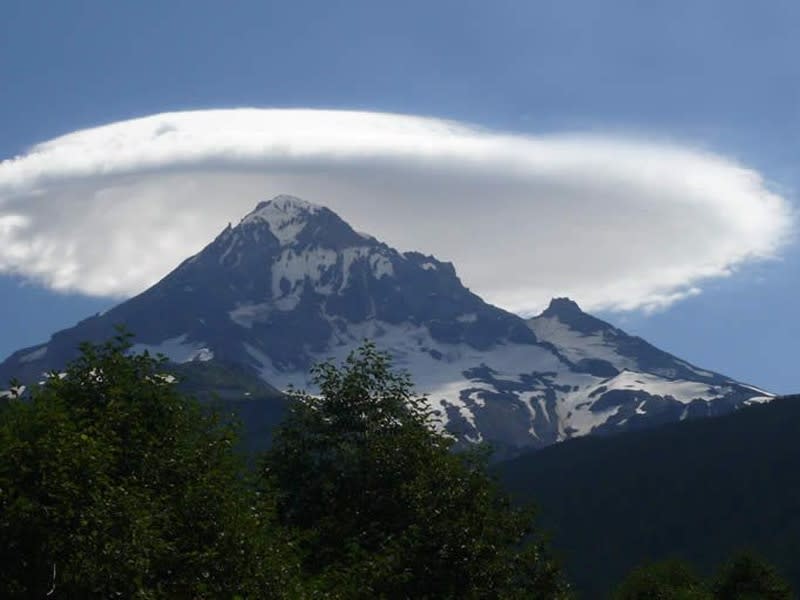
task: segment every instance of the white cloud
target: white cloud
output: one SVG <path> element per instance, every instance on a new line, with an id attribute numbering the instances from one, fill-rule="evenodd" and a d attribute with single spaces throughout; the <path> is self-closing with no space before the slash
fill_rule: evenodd
<path id="1" fill-rule="evenodd" d="M 0 272 L 17 273 L 55 289 L 124 297 L 141 291 L 211 240 L 228 221 L 236 222 L 260 200 L 287 192 L 330 207 L 356 227 L 404 250 L 417 249 L 454 262 L 465 284 L 492 302 L 518 312 L 538 311 L 552 295 L 569 295 L 590 309 L 653 309 L 697 293 L 704 279 L 727 275 L 745 261 L 771 257 L 788 237 L 792 222 L 788 203 L 768 189 L 758 172 L 719 156 L 677 146 L 593 136 L 520 136 L 487 131 L 448 121 L 378 113 L 336 111 L 235 109 L 161 114 L 76 132 L 38 145 L 22 156 L 0 162 Z"/>

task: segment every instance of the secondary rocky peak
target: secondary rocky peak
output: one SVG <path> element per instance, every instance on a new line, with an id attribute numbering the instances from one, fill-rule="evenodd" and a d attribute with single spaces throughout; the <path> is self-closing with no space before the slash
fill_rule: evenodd
<path id="1" fill-rule="evenodd" d="M 546 339 L 553 332 L 547 333 L 548 327 L 547 323 L 552 322 L 560 323 L 571 331 L 586 335 L 594 334 L 603 331 L 613 331 L 615 327 L 583 311 L 576 302 L 564 296 L 552 299 L 547 309 L 537 317 L 529 319 L 528 323 L 541 338 Z"/>
<path id="2" fill-rule="evenodd" d="M 577 317 L 585 314 L 576 302 L 567 297 L 560 297 L 552 299 L 548 307 L 540 316 L 545 317 L 557 317 L 562 320 Z"/>

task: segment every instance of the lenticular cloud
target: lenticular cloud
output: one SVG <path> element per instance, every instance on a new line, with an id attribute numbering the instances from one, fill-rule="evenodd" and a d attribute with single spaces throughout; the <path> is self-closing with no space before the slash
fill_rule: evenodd
<path id="1" fill-rule="evenodd" d="M 17 274 L 55 289 L 104 296 L 125 297 L 140 292 L 210 241 L 230 221 L 236 222 L 259 201 L 285 192 L 331 207 L 353 225 L 403 250 L 416 249 L 454 262 L 465 284 L 492 302 L 517 312 L 535 312 L 553 295 L 570 295 L 591 309 L 653 309 L 699 292 L 703 280 L 726 275 L 746 261 L 772 257 L 787 238 L 792 223 L 787 202 L 768 189 L 758 172 L 724 158 L 686 148 L 606 137 L 557 136 L 535 137 L 492 132 L 449 121 L 390 114 L 342 111 L 233 109 L 160 114 L 75 132 L 37 145 L 23 155 L 0 162 L 0 272 Z"/>

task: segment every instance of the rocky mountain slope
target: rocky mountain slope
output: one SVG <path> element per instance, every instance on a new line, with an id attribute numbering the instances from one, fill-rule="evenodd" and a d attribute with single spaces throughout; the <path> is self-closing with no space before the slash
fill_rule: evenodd
<path id="1" fill-rule="evenodd" d="M 230 364 L 279 388 L 310 385 L 307 369 L 317 361 L 329 358 L 340 359 L 367 337 L 392 353 L 397 366 L 409 370 L 419 392 L 425 392 L 447 428 L 465 442 L 488 441 L 507 454 L 527 447 L 542 447 L 570 437 L 635 429 L 664 422 L 729 412 L 745 404 L 768 400 L 766 393 L 686 363 L 587 314 L 568 299 L 555 299 L 544 313 L 528 321 L 484 302 L 461 283 L 452 264 L 415 252 L 401 253 L 372 237 L 357 232 L 330 210 L 287 195 L 259 204 L 235 226 L 227 226 L 214 241 L 144 293 L 55 335 L 45 344 L 21 350 L 0 364 L 0 382 L 16 377 L 24 381 L 39 380 L 44 372 L 60 369 L 75 354 L 79 341 L 107 339 L 120 323 L 136 334 L 136 349 L 162 353 L 175 363 L 192 363 L 194 368 Z"/>

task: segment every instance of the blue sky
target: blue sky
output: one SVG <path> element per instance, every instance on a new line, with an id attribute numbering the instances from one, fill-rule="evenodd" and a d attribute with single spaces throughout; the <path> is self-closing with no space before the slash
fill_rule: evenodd
<path id="1" fill-rule="evenodd" d="M 6 0 L 0 8 L 0 159 L 9 158 L 42 141 L 80 129 L 166 111 L 247 106 L 328 108 L 396 112 L 459 120 L 487 128 L 523 134 L 566 133 L 622 135 L 673 143 L 720 154 L 757 170 L 771 187 L 797 208 L 800 179 L 796 166 L 800 133 L 800 6 L 795 2 L 669 2 L 534 2 L 245 2 L 79 2 L 64 3 Z M 779 259 L 741 266 L 732 276 L 703 283 L 702 292 L 651 315 L 640 311 L 602 313 L 607 319 L 692 362 L 780 393 L 800 390 L 795 351 L 798 329 L 793 300 L 799 293 L 800 251 L 793 241 L 781 250 Z M 113 304 L 113 300 L 56 293 L 9 275 L 0 277 L 2 335 L 0 355 L 46 339 L 50 333 Z"/>

